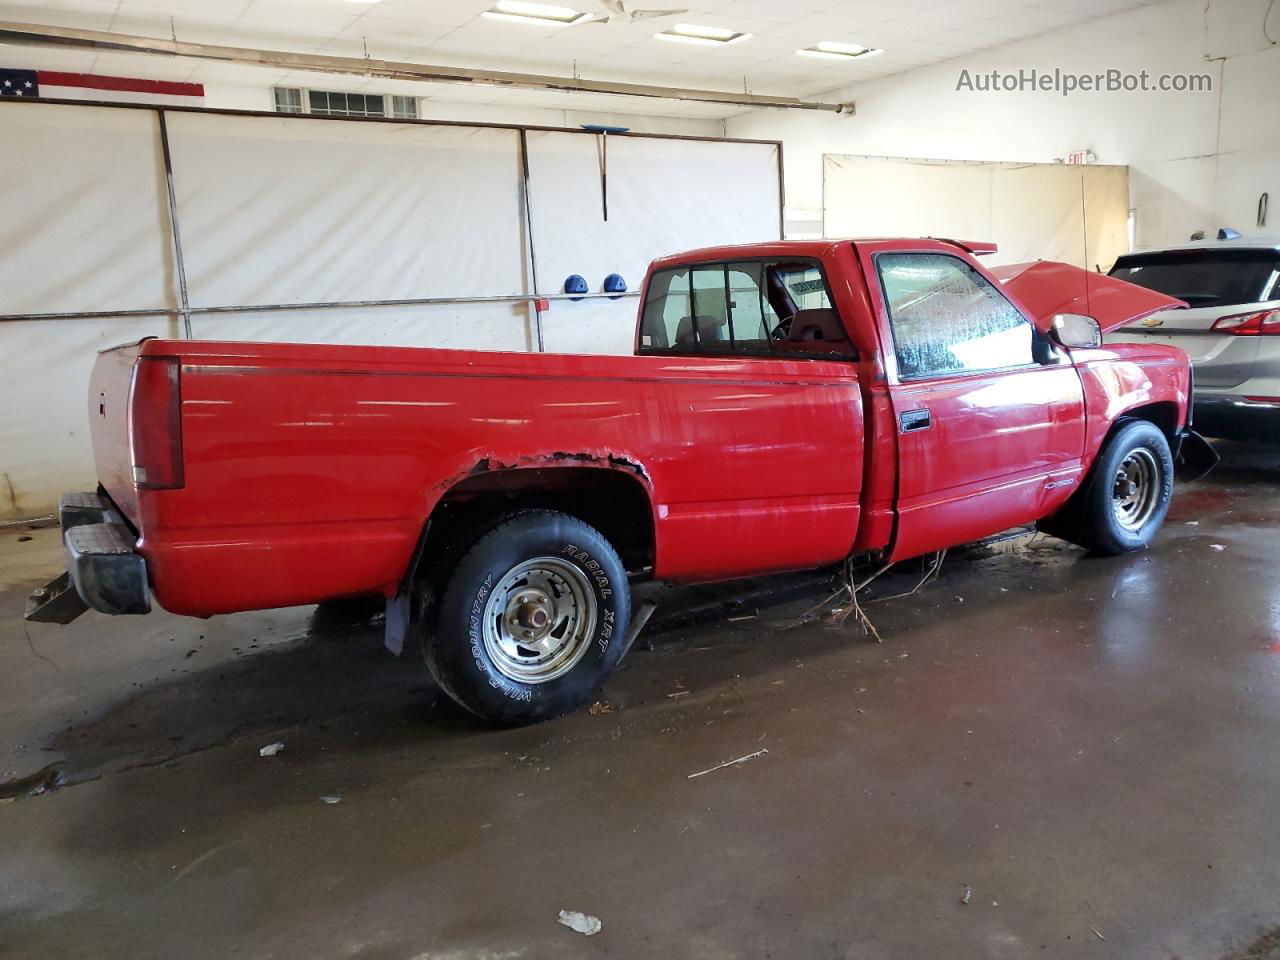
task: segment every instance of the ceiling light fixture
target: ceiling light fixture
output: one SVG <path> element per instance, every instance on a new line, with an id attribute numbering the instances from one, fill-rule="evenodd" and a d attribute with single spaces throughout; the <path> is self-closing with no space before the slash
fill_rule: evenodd
<path id="1" fill-rule="evenodd" d="M 830 41 L 821 41 L 812 47 L 795 51 L 800 55 L 820 58 L 846 60 L 863 58 L 877 55 L 883 53 L 883 49 L 865 47 L 860 45 Z"/>
<path id="2" fill-rule="evenodd" d="M 672 26 L 669 30 L 655 34 L 656 38 L 669 41 L 707 45 L 725 45 L 740 42 L 750 38 L 751 34 L 737 32 L 729 29 L 679 23 Z"/>
<path id="3" fill-rule="evenodd" d="M 590 19 L 590 15 L 570 8 L 529 2 L 522 0 L 498 0 L 494 9 L 482 12 L 482 16 L 503 21 L 554 27 L 561 27 L 575 24 Z"/>

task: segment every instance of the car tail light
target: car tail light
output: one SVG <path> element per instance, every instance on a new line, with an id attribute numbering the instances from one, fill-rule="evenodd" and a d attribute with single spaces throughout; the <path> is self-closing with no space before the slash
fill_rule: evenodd
<path id="1" fill-rule="evenodd" d="M 1219 319 L 1212 325 L 1211 330 L 1241 336 L 1280 335 L 1280 310 L 1269 310 L 1265 311 L 1227 316 Z"/>
<path id="2" fill-rule="evenodd" d="M 177 489 L 184 485 L 180 404 L 180 364 L 176 357 L 142 357 L 136 362 L 130 400 L 129 427 L 134 483 L 140 489 Z"/>

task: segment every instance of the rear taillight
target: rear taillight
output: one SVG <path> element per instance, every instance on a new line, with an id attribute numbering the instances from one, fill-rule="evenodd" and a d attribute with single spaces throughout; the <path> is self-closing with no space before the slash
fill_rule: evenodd
<path id="1" fill-rule="evenodd" d="M 182 487 L 184 482 L 180 404 L 180 365 L 177 358 L 142 356 L 136 362 L 130 400 L 129 427 L 134 483 L 140 489 L 174 489 Z"/>
<path id="2" fill-rule="evenodd" d="M 1268 310 L 1259 312 L 1241 314 L 1223 317 L 1216 321 L 1210 329 L 1214 331 L 1240 336 L 1280 335 L 1280 310 Z"/>

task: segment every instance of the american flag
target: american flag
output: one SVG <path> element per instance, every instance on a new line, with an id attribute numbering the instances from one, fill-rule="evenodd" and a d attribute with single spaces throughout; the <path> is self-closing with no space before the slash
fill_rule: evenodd
<path id="1" fill-rule="evenodd" d="M 39 95 L 38 75 L 36 71 L 26 70 L 0 69 L 0 97 L 35 97 Z"/>
<path id="2" fill-rule="evenodd" d="M 201 84 L 39 70 L 0 68 L 0 97 L 33 97 L 98 101 L 148 103 L 179 106 L 184 105 L 203 105 L 204 89 Z"/>

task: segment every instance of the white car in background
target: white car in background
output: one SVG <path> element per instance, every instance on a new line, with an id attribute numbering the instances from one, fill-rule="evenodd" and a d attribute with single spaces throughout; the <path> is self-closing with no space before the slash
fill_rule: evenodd
<path id="1" fill-rule="evenodd" d="M 1280 439 L 1280 236 L 1243 237 L 1224 229 L 1217 238 L 1123 255 L 1116 262 L 1109 275 L 1188 302 L 1189 308 L 1160 312 L 1107 335 L 1108 341 L 1157 342 L 1182 348 L 1192 360 L 1195 386 L 1193 418 L 1196 431 L 1206 436 L 1239 439 Z"/>

